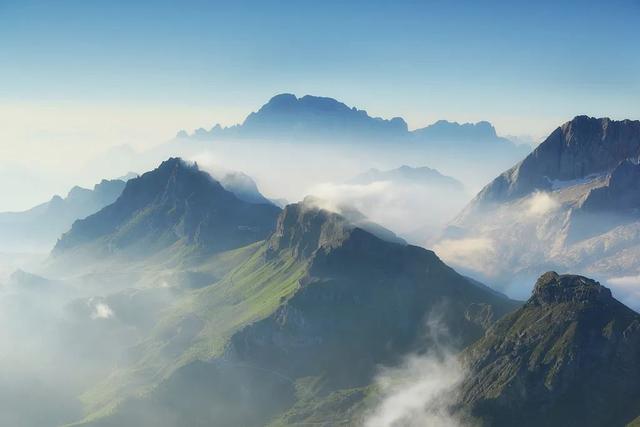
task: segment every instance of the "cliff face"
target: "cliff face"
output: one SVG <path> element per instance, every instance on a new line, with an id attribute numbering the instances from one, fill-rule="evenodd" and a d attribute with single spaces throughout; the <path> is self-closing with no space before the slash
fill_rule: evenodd
<path id="1" fill-rule="evenodd" d="M 483 189 L 476 198 L 475 203 L 506 201 L 526 195 L 536 190 L 550 190 L 554 181 L 569 181 L 587 177 L 594 174 L 600 174 L 612 171 L 621 162 L 628 159 L 637 159 L 640 155 L 640 121 L 623 120 L 616 121 L 605 118 L 598 119 L 585 116 L 578 116 L 557 129 L 528 156 L 521 162 L 501 175 Z"/>
<path id="2" fill-rule="evenodd" d="M 559 127 L 525 159 L 492 181 L 453 220 L 435 247 L 445 260 L 457 268 L 464 269 L 469 262 L 455 253 L 454 249 L 468 247 L 468 243 L 481 242 L 484 249 L 472 252 L 471 260 L 476 260 L 470 274 L 505 288 L 532 282 L 534 275 L 547 270 L 578 271 L 596 276 L 603 280 L 625 276 L 634 276 L 640 273 L 640 248 L 635 230 L 640 226 L 640 194 L 637 183 L 640 176 L 640 121 L 600 119 L 579 116 Z"/>

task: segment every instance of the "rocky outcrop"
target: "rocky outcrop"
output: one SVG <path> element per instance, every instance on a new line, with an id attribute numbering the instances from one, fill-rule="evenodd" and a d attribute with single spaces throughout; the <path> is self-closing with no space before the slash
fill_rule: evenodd
<path id="1" fill-rule="evenodd" d="M 605 185 L 591 190 L 580 204 L 580 209 L 587 212 L 615 212 L 619 214 L 632 213 L 640 208 L 640 172 L 640 165 L 629 160 L 625 160 L 615 167 L 608 177 Z"/>
<path id="2" fill-rule="evenodd" d="M 586 277 L 547 272 L 538 279 L 531 297 L 524 306 L 500 320 L 476 343 L 463 354 L 470 373 L 462 387 L 461 404 L 473 416 L 492 426 L 537 426 L 541 425 L 556 426 L 579 425 L 583 426 L 624 425 L 640 413 L 640 344 L 640 316 L 613 298 L 609 289 Z"/>
<path id="3" fill-rule="evenodd" d="M 578 116 L 558 128 L 529 155 L 521 162 L 498 177 L 481 191 L 473 203 L 496 202 L 508 201 L 531 193 L 537 190 L 550 190 L 554 181 L 568 181 L 586 177 L 593 174 L 605 173 L 611 171 L 621 162 L 628 159 L 637 159 L 640 155 L 640 121 L 623 120 L 615 121 L 608 118 L 595 118 L 584 116 Z"/>

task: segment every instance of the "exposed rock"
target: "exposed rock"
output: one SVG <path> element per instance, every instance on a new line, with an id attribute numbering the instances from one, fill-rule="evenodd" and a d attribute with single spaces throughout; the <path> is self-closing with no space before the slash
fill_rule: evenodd
<path id="1" fill-rule="evenodd" d="M 613 298 L 610 291 L 598 283 L 585 277 L 547 272 L 538 279 L 531 298 L 524 306 L 500 320 L 477 342 L 464 352 L 464 358 L 470 372 L 462 387 L 461 408 L 488 425 L 495 426 L 560 426 L 575 425 L 586 426 L 623 425 L 640 414 L 640 316 Z"/>

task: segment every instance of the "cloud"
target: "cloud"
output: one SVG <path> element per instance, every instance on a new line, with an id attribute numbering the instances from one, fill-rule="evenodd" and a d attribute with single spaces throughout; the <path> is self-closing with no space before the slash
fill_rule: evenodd
<path id="1" fill-rule="evenodd" d="M 432 343 L 430 351 L 425 354 L 408 356 L 400 366 L 381 370 L 375 382 L 382 395 L 381 401 L 365 422 L 365 427 L 459 427 L 465 425 L 461 418 L 454 414 L 451 409 L 456 401 L 456 392 L 466 375 L 466 371 L 450 347 L 445 343 L 449 332 L 443 328 L 439 318 L 432 313 L 427 324 L 428 338 Z"/>
<path id="2" fill-rule="evenodd" d="M 376 181 L 366 184 L 345 184 L 326 182 L 312 186 L 308 190 L 307 194 L 315 196 L 325 201 L 322 207 L 335 212 L 340 212 L 340 206 L 348 206 L 356 209 L 366 215 L 370 220 L 386 227 L 403 236 L 413 243 L 424 245 L 430 236 L 457 212 L 466 203 L 466 195 L 460 194 L 451 194 L 451 192 L 437 186 L 430 186 L 394 183 L 390 181 Z"/>
<path id="3" fill-rule="evenodd" d="M 612 277 L 606 280 L 606 285 L 611 288 L 615 297 L 627 305 L 637 309 L 640 305 L 640 275 L 635 276 L 626 276 Z"/>
<path id="4" fill-rule="evenodd" d="M 536 192 L 526 201 L 526 205 L 527 209 L 526 212 L 527 216 L 532 217 L 538 217 L 543 216 L 555 210 L 561 205 L 547 193 L 543 192 Z"/>
<path id="5" fill-rule="evenodd" d="M 471 237 L 473 238 L 453 239 L 446 239 L 435 244 L 433 248 L 437 255 L 447 262 L 457 265 L 464 265 L 466 268 L 478 271 L 487 271 L 487 261 L 495 258 L 496 254 L 495 241 L 488 237 Z"/>
<path id="6" fill-rule="evenodd" d="M 95 304 L 93 312 L 91 314 L 91 319 L 107 319 L 112 318 L 114 314 L 111 308 L 107 304 L 103 302 L 98 302 L 100 303 Z"/>

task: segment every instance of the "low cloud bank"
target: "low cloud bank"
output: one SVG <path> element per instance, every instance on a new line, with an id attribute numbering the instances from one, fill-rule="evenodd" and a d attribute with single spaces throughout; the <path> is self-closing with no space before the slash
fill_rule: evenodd
<path id="1" fill-rule="evenodd" d="M 456 356 L 454 349 L 448 343 L 448 331 L 443 327 L 439 316 L 433 314 L 427 324 L 427 339 L 433 343 L 426 354 L 413 354 L 407 357 L 400 366 L 382 369 L 376 380 L 376 384 L 382 395 L 381 401 L 365 422 L 365 427 L 461 427 L 467 425 L 461 417 L 453 413 L 452 408 L 456 401 L 458 389 L 466 375 L 466 371 Z"/>
<path id="2" fill-rule="evenodd" d="M 363 213 L 369 219 L 395 232 L 412 243 L 422 245 L 426 245 L 439 229 L 465 205 L 467 198 L 465 193 L 453 194 L 445 189 L 437 186 L 429 186 L 406 184 L 400 184 L 389 181 L 377 181 L 366 184 L 345 184 L 326 182 L 312 186 L 308 189 L 307 193 L 326 201 L 327 209 L 339 212 L 338 206 L 350 206 Z"/>

